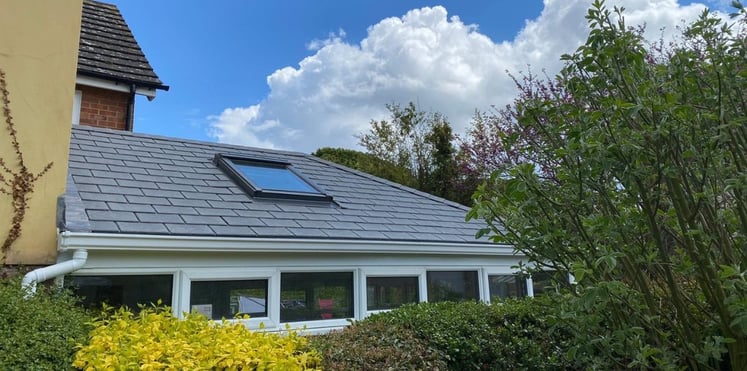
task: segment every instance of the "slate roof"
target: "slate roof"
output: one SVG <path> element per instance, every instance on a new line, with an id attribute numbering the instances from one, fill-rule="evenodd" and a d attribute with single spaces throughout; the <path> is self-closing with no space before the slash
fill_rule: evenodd
<path id="1" fill-rule="evenodd" d="M 476 243 L 475 232 L 484 225 L 476 221 L 464 222 L 467 207 L 301 153 L 261 149 L 156 136 L 82 126 L 72 128 L 69 164 L 70 181 L 64 199 L 70 201 L 74 211 L 63 213 L 67 219 L 61 229 L 82 232 L 89 231 L 110 233 L 289 238 L 339 239 Z M 250 197 L 213 163 L 215 153 L 277 160 L 289 163 L 332 196 L 337 205 L 256 199 Z"/>
<path id="2" fill-rule="evenodd" d="M 78 61 L 77 69 L 80 74 L 134 84 L 138 86 L 168 90 L 168 86 L 164 85 L 155 73 L 116 6 L 95 1 L 85 0 L 82 7 L 82 14 Z"/>

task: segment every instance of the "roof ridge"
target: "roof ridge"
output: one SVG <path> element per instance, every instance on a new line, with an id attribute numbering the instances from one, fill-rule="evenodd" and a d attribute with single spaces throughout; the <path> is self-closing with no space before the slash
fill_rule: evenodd
<path id="1" fill-rule="evenodd" d="M 469 211 L 471 208 L 453 201 L 425 192 L 379 177 L 330 161 L 308 154 L 306 156 L 315 161 L 324 163 L 337 168 L 366 178 L 407 192 L 413 194 L 427 198 L 464 211 Z"/>

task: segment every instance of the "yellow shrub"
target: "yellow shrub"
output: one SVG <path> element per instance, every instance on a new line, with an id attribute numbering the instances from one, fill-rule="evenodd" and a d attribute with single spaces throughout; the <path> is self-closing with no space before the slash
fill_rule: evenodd
<path id="1" fill-rule="evenodd" d="M 311 370 L 320 366 L 320 356 L 314 351 L 306 351 L 307 339 L 290 330 L 287 335 L 249 331 L 242 324 L 225 321 L 216 323 L 197 313 L 187 314 L 183 320 L 173 317 L 169 308 L 145 308 L 137 315 L 126 309 L 119 309 L 109 316 L 96 320 L 87 345 L 80 345 L 72 366 L 85 370 L 118 369 L 165 370 L 210 370 L 214 369 L 239 370 Z"/>

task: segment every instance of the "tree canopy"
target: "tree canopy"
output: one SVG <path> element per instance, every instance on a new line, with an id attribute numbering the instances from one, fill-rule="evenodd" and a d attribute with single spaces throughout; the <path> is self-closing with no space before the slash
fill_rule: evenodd
<path id="1" fill-rule="evenodd" d="M 520 94 L 514 103 L 490 117 L 491 132 L 497 135 L 493 150 L 500 153 L 493 174 L 475 195 L 476 204 L 469 216 L 482 218 L 491 226 L 483 231 L 497 242 L 512 244 L 532 262 L 527 269 L 548 269 L 572 273 L 575 280 L 560 318 L 576 322 L 578 343 L 574 354 L 602 354 L 609 364 L 585 366 L 600 368 L 638 368 L 747 369 L 747 135 L 747 48 L 743 8 L 736 22 L 730 25 L 706 12 L 695 22 L 684 29 L 678 42 L 647 44 L 640 29 L 626 26 L 621 8 L 610 11 L 599 0 L 588 10 L 587 19 L 591 30 L 586 42 L 572 54 L 561 57 L 567 62 L 561 73 L 550 80 L 528 73 L 515 79 Z"/>

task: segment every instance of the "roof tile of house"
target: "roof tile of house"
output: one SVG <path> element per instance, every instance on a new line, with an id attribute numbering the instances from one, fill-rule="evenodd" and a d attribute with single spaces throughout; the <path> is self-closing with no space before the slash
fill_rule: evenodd
<path id="1" fill-rule="evenodd" d="M 155 73 L 116 6 L 91 0 L 87 0 L 83 2 L 77 73 L 89 76 L 135 84 L 140 86 L 168 90 L 168 86 L 165 86 Z"/>
<path id="2" fill-rule="evenodd" d="M 65 214 L 68 218 L 61 227 L 65 230 L 113 233 L 132 233 L 211 236 L 353 239 L 399 241 L 421 241 L 487 243 L 485 239 L 475 241 L 475 232 L 484 225 L 476 221 L 464 222 L 467 207 L 301 153 L 252 148 L 163 137 L 88 127 L 73 127 L 70 151 L 70 179 L 65 199 L 74 201 L 75 212 Z M 289 163 L 333 197 L 334 203 L 306 203 L 299 201 L 251 198 L 212 162 L 217 153 L 256 158 L 268 158 Z"/>

